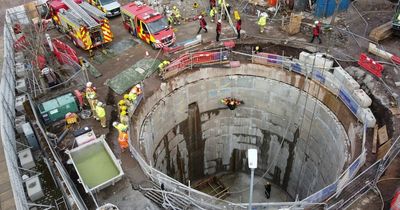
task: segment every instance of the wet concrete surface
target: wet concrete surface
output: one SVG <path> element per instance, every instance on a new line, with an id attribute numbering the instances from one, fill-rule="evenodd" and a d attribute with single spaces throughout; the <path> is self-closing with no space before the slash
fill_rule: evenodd
<path id="1" fill-rule="evenodd" d="M 226 200 L 237 203 L 247 203 L 249 199 L 250 174 L 251 172 L 245 173 L 241 172 L 239 173 L 229 174 L 225 174 L 220 177 L 220 181 L 228 188 L 230 193 Z M 268 199 L 266 198 L 264 185 L 267 183 L 267 180 L 255 175 L 254 177 L 253 196 L 253 203 L 278 202 L 290 202 L 294 200 L 283 190 L 274 184 L 272 184 L 271 197 Z"/>

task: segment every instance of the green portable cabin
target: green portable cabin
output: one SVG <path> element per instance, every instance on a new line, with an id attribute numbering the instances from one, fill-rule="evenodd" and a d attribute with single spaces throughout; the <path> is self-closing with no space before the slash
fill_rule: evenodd
<path id="1" fill-rule="evenodd" d="M 65 115 L 69 112 L 78 112 L 78 107 L 74 96 L 71 92 L 67 94 L 63 95 L 53 99 L 49 100 L 38 105 L 38 108 L 41 115 L 43 119 L 45 124 L 48 124 L 65 118 Z"/>

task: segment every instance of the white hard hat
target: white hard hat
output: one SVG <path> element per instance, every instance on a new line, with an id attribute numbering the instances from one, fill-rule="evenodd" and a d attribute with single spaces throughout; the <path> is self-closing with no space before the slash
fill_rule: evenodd
<path id="1" fill-rule="evenodd" d="M 313 23 L 316 25 L 320 22 L 317 20 Z"/>
<path id="2" fill-rule="evenodd" d="M 87 82 L 86 85 L 86 87 L 91 87 L 92 86 L 92 82 Z"/>
<path id="3" fill-rule="evenodd" d="M 203 17 L 200 15 L 199 18 L 200 19 Z"/>
<path id="4" fill-rule="evenodd" d="M 221 23 L 221 19 L 220 20 L 219 18 L 218 23 Z"/>
<path id="5" fill-rule="evenodd" d="M 142 85 L 138 84 L 137 83 L 136 88 L 141 88 L 141 86 Z"/>
<path id="6" fill-rule="evenodd" d="M 118 122 L 114 121 L 112 125 L 115 126 L 119 125 L 118 124 Z"/>
<path id="7" fill-rule="evenodd" d="M 102 106 L 104 104 L 102 102 L 98 102 L 97 105 L 98 106 Z"/>
<path id="8" fill-rule="evenodd" d="M 174 6 L 173 5 L 173 9 L 176 9 L 178 7 Z"/>

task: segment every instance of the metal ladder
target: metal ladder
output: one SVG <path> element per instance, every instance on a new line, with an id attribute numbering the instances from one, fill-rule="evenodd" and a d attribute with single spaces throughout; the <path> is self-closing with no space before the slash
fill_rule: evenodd
<path id="1" fill-rule="evenodd" d="M 87 2 L 85 1 L 78 5 L 85 10 L 88 14 L 96 19 L 98 20 L 96 21 L 100 21 L 105 18 L 106 18 L 105 14 L 101 11 Z"/>
<path id="2" fill-rule="evenodd" d="M 87 24 L 89 28 L 95 27 L 99 26 L 99 23 L 98 23 L 81 8 L 78 4 L 73 1 L 75 0 L 63 0 L 63 1 L 69 8 L 71 10 L 82 20 Z"/>

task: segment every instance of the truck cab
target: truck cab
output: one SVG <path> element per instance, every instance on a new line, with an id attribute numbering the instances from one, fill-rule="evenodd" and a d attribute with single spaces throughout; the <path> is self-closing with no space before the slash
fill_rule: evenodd
<path id="1" fill-rule="evenodd" d="M 88 0 L 88 2 L 94 6 L 95 6 L 106 14 L 107 17 L 111 17 L 116 16 L 120 14 L 120 9 L 121 5 L 115 0 Z"/>
<path id="2" fill-rule="evenodd" d="M 124 26 L 132 35 L 137 37 L 141 39 L 152 46 L 154 49 L 158 49 L 172 45 L 175 41 L 175 35 L 173 29 L 168 24 L 166 17 L 157 12 L 147 5 L 136 2 L 132 2 L 122 7 L 121 12 L 123 22 Z"/>

